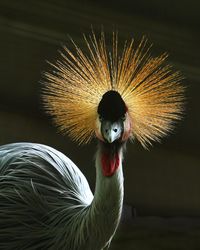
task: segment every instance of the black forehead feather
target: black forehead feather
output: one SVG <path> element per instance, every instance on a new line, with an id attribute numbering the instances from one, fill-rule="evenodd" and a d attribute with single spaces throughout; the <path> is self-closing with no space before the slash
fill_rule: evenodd
<path id="1" fill-rule="evenodd" d="M 110 90 L 111 91 L 107 91 L 103 96 L 98 106 L 98 110 L 97 110 L 99 115 L 106 120 L 114 122 L 115 121 L 116 121 L 125 115 L 127 108 L 120 94 L 116 91 Z"/>

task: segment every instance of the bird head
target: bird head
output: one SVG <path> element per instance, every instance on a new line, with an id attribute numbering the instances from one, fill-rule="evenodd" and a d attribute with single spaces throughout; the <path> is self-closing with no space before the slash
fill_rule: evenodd
<path id="1" fill-rule="evenodd" d="M 108 90 L 102 97 L 97 109 L 98 115 L 96 123 L 96 128 L 95 130 L 97 138 L 107 143 L 112 143 L 116 141 L 118 141 L 125 142 L 131 135 L 131 120 L 128 113 L 128 109 L 120 94 L 116 91 L 112 90 Z"/>
<path id="2" fill-rule="evenodd" d="M 116 141 L 122 142 L 132 137 L 135 138 L 146 148 L 154 141 L 161 141 L 159 140 L 174 128 L 175 121 L 181 119 L 184 106 L 184 88 L 181 84 L 182 77 L 180 73 L 173 70 L 172 66 L 164 63 L 167 57 L 166 53 L 159 56 L 153 57 L 150 54 L 150 47 L 147 46 L 147 41 L 144 37 L 136 47 L 134 41 L 125 42 L 124 47 L 121 54 L 118 48 L 118 37 L 114 32 L 111 51 L 107 48 L 104 34 L 102 31 L 99 40 L 94 33 L 88 37 L 84 36 L 85 46 L 84 51 L 79 48 L 73 40 L 72 44 L 75 46 L 73 51 L 65 47 L 61 54 L 61 59 L 57 61 L 53 67 L 53 71 L 45 73 L 45 83 L 43 91 L 43 97 L 45 109 L 52 116 L 55 123 L 64 134 L 68 134 L 71 139 L 79 143 L 88 143 L 96 136 L 100 140 L 110 145 Z"/>

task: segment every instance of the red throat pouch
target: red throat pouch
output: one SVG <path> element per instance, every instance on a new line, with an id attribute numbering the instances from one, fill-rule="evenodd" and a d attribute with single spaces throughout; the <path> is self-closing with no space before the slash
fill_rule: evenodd
<path id="1" fill-rule="evenodd" d="M 119 162 L 120 162 L 118 153 L 115 154 L 111 156 L 110 154 L 104 152 L 101 157 L 101 159 L 103 175 L 108 177 L 113 175 L 115 173 L 119 166 Z"/>

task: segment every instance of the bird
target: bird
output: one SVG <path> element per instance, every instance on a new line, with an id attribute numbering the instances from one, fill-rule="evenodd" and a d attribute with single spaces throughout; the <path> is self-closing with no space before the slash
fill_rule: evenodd
<path id="1" fill-rule="evenodd" d="M 42 83 L 42 105 L 59 131 L 79 145 L 89 144 L 92 140 L 96 140 L 97 148 L 95 156 L 96 181 L 94 195 L 92 192 L 86 178 L 78 167 L 66 156 L 54 148 L 38 143 L 18 142 L 0 146 L 0 249 L 13 250 L 39 250 L 43 249 L 54 250 L 101 250 L 109 249 L 112 240 L 117 230 L 122 212 L 124 192 L 123 159 L 127 141 L 133 142 L 137 139 L 145 149 L 149 149 L 152 143 L 160 140 L 174 129 L 176 122 L 182 118 L 184 111 L 184 93 L 185 89 L 182 83 L 182 74 L 166 62 L 168 55 L 164 53 L 158 56 L 151 56 L 151 46 L 144 36 L 138 44 L 134 39 L 124 42 L 124 46 L 120 48 L 118 33 L 113 32 L 109 41 L 109 47 L 104 31 L 97 35 L 93 30 L 89 35 L 83 35 L 84 48 L 82 50 L 71 38 L 71 48 L 64 46 L 60 52 L 60 58 L 54 63 L 49 62 L 51 69 L 44 74 L 44 79 Z"/>

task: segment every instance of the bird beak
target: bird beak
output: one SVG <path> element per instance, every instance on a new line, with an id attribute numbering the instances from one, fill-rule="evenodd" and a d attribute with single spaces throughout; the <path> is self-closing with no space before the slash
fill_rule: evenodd
<path id="1" fill-rule="evenodd" d="M 118 139 L 122 136 L 123 130 L 123 122 L 121 121 L 114 122 L 106 121 L 102 121 L 101 124 L 101 132 L 102 136 L 106 142 L 111 143 Z"/>

